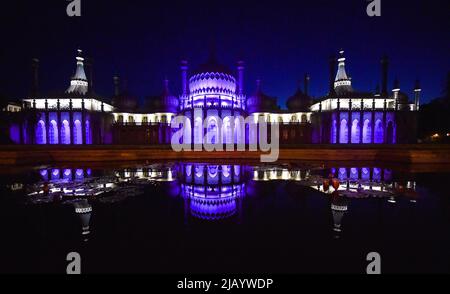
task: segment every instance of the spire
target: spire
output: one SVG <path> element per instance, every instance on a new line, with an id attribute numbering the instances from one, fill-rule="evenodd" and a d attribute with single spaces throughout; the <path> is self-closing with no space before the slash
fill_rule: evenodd
<path id="1" fill-rule="evenodd" d="M 306 73 L 304 79 L 304 93 L 307 97 L 309 94 L 309 84 L 310 78 L 309 74 Z"/>
<path id="2" fill-rule="evenodd" d="M 32 94 L 35 98 L 38 95 L 39 91 L 39 59 L 35 58 L 33 58 L 32 61 L 33 80 L 32 81 Z"/>
<path id="3" fill-rule="evenodd" d="M 75 75 L 72 78 L 70 83 L 70 87 L 68 88 L 66 92 L 69 93 L 77 93 L 83 95 L 85 95 L 88 91 L 88 83 L 84 68 L 84 59 L 82 56 L 82 50 L 78 48 L 77 52 L 78 54 L 76 58 L 77 64 Z"/>
<path id="4" fill-rule="evenodd" d="M 335 78 L 334 87 L 337 93 L 347 92 L 351 92 L 352 91 L 350 78 L 348 77 L 345 68 L 345 62 L 344 51 L 342 50 L 339 52 L 340 56 L 338 60 L 338 70 Z"/>
<path id="5" fill-rule="evenodd" d="M 415 100 L 414 98 L 415 109 L 418 110 L 419 110 L 420 102 L 420 95 L 421 89 L 419 80 L 416 80 L 415 83 L 414 90 L 414 94 Z"/>
<path id="6" fill-rule="evenodd" d="M 381 78 L 382 82 L 381 93 L 384 97 L 387 97 L 388 89 L 387 91 L 388 85 L 387 87 L 388 79 L 388 69 L 389 61 L 387 55 L 384 55 L 381 60 Z"/>
<path id="7" fill-rule="evenodd" d="M 261 81 L 262 80 L 258 79 L 256 81 L 256 92 L 257 94 L 261 93 Z"/>
<path id="8" fill-rule="evenodd" d="M 380 86 L 378 83 L 375 89 L 375 95 L 373 96 L 380 97 L 380 93 L 381 95 L 380 90 Z"/>
<path id="9" fill-rule="evenodd" d="M 396 92 L 400 91 L 399 80 L 396 78 L 394 81 L 394 86 L 392 91 L 395 92 Z"/>
<path id="10" fill-rule="evenodd" d="M 164 90 L 163 88 L 163 93 L 166 97 L 167 96 L 170 94 L 169 87 L 169 81 L 167 77 L 166 76 L 163 82 Z"/>
<path id="11" fill-rule="evenodd" d="M 114 94 L 115 96 L 119 96 L 120 94 L 120 79 L 118 75 L 114 75 L 113 79 L 114 87 Z"/>

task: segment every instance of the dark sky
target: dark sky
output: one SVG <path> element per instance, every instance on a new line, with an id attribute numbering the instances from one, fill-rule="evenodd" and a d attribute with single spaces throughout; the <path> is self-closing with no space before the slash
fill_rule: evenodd
<path id="1" fill-rule="evenodd" d="M 390 57 L 389 87 L 392 88 L 393 78 L 398 77 L 402 91 L 411 93 L 415 79 L 420 78 L 423 90 L 423 100 L 427 101 L 441 95 L 447 73 L 450 69 L 450 9 L 448 1 L 381 0 L 383 16 L 370 18 L 366 13 L 367 0 L 256 1 L 235 0 L 219 1 L 130 1 L 82 0 L 82 16 L 70 18 L 66 14 L 67 0 L 40 0 L 30 1 L 18 0 L 1 2 L 0 94 L 21 98 L 30 90 L 30 59 L 35 56 L 41 60 L 41 91 L 65 90 L 75 69 L 75 51 L 79 47 L 95 61 L 95 91 L 107 97 L 113 95 L 112 77 L 115 72 L 127 80 L 129 91 L 141 98 L 161 93 L 162 79 L 166 76 L 170 79 L 172 92 L 179 93 L 179 61 L 185 57 L 194 69 L 208 57 L 210 40 L 215 39 L 219 61 L 233 68 L 238 57 L 242 56 L 246 63 L 246 94 L 254 93 L 254 79 L 261 78 L 265 93 L 279 98 L 279 104 L 284 108 L 286 98 L 293 94 L 305 71 L 311 75 L 311 92 L 316 98 L 327 93 L 328 57 L 343 47 L 347 60 L 347 69 L 352 77 L 354 89 L 372 91 L 380 80 L 380 57 L 385 53 Z"/>

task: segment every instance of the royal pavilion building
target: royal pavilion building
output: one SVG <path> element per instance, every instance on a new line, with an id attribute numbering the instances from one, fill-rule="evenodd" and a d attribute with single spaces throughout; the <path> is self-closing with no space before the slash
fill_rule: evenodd
<path id="1" fill-rule="evenodd" d="M 388 60 L 384 56 L 381 62 L 381 86 L 374 93 L 355 90 L 346 70 L 346 60 L 342 50 L 338 59 L 331 57 L 329 87 L 325 96 L 315 99 L 309 95 L 309 75 L 305 75 L 303 84 L 287 100 L 286 109 L 279 107 L 277 98 L 264 94 L 260 80 L 256 81 L 256 92 L 247 96 L 244 87 L 244 62 L 239 60 L 233 70 L 219 63 L 213 53 L 205 63 L 191 71 L 187 61 L 181 61 L 181 92 L 178 96 L 170 91 L 168 80 L 163 80 L 161 94 L 146 97 L 140 106 L 139 100 L 122 87 L 118 76 L 113 76 L 114 96 L 107 99 L 94 93 L 92 85 L 92 68 L 82 55 L 83 51 L 77 50 L 76 67 L 67 90 L 42 96 L 39 90 L 39 60 L 33 60 L 33 87 L 30 96 L 2 107 L 2 128 L 6 134 L 2 140 L 12 144 L 62 145 L 103 144 L 170 144 L 175 131 L 169 123 L 177 116 L 182 115 L 186 118 L 181 144 L 201 144 L 204 137 L 208 143 L 221 143 L 226 144 L 251 143 L 253 129 L 248 127 L 242 128 L 242 123 L 262 120 L 279 125 L 279 139 L 281 145 L 313 143 L 332 144 L 388 144 L 416 142 L 416 118 L 420 103 L 421 90 L 418 81 L 414 87 L 414 101 L 410 101 L 407 95 L 401 91 L 397 79 L 392 90 L 388 92 Z"/>

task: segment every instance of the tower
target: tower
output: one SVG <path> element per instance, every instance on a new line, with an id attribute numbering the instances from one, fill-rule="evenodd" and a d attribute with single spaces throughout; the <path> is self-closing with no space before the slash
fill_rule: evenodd
<path id="1" fill-rule="evenodd" d="M 419 80 L 416 80 L 414 90 L 414 95 L 415 99 L 414 102 L 415 106 L 415 110 L 418 111 L 420 106 L 420 99 L 421 89 Z"/>
<path id="2" fill-rule="evenodd" d="M 75 74 L 72 78 L 70 83 L 70 87 L 66 90 L 66 93 L 77 93 L 83 95 L 85 95 L 88 91 L 88 82 L 84 68 L 84 59 L 82 56 L 82 51 L 83 50 L 79 49 L 77 50 L 76 65 L 77 65 Z"/>

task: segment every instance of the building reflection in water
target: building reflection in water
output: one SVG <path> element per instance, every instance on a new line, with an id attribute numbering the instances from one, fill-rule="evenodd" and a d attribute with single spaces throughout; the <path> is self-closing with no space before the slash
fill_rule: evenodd
<path id="1" fill-rule="evenodd" d="M 325 169 L 321 167 L 306 168 L 299 166 L 277 165 L 254 166 L 194 163 L 158 164 L 137 168 L 108 171 L 99 171 L 94 174 L 91 169 L 63 169 L 49 168 L 38 171 L 42 180 L 25 188 L 32 204 L 47 203 L 55 203 L 72 204 L 81 221 L 82 233 L 86 240 L 90 232 L 90 221 L 93 210 L 91 202 L 110 203 L 119 202 L 129 197 L 144 194 L 144 187 L 151 185 L 165 189 L 163 193 L 183 200 L 186 220 L 191 216 L 197 219 L 211 221 L 218 221 L 239 215 L 248 189 L 257 182 L 278 181 L 288 181 L 317 190 L 330 199 L 334 234 L 338 238 L 342 232 L 344 216 L 351 211 L 350 203 L 351 199 L 372 198 L 384 199 L 393 205 L 401 198 L 413 203 L 417 201 L 416 185 L 415 181 L 395 181 L 393 173 L 390 169 L 374 167 L 344 167 Z"/>
<path id="2" fill-rule="evenodd" d="M 72 202 L 75 209 L 75 212 L 78 216 L 80 220 L 82 229 L 82 233 L 81 233 L 84 237 L 84 241 L 88 241 L 88 236 L 90 233 L 90 223 L 91 215 L 93 210 L 91 205 L 88 201 L 87 199 L 79 199 Z"/>
<path id="3" fill-rule="evenodd" d="M 218 165 L 196 164 L 179 164 L 179 177 L 181 184 L 181 193 L 185 203 L 185 209 L 189 210 L 191 215 L 197 218 L 207 220 L 216 220 L 228 218 L 236 214 L 238 207 L 245 195 L 245 187 L 243 169 L 242 165 Z"/>

